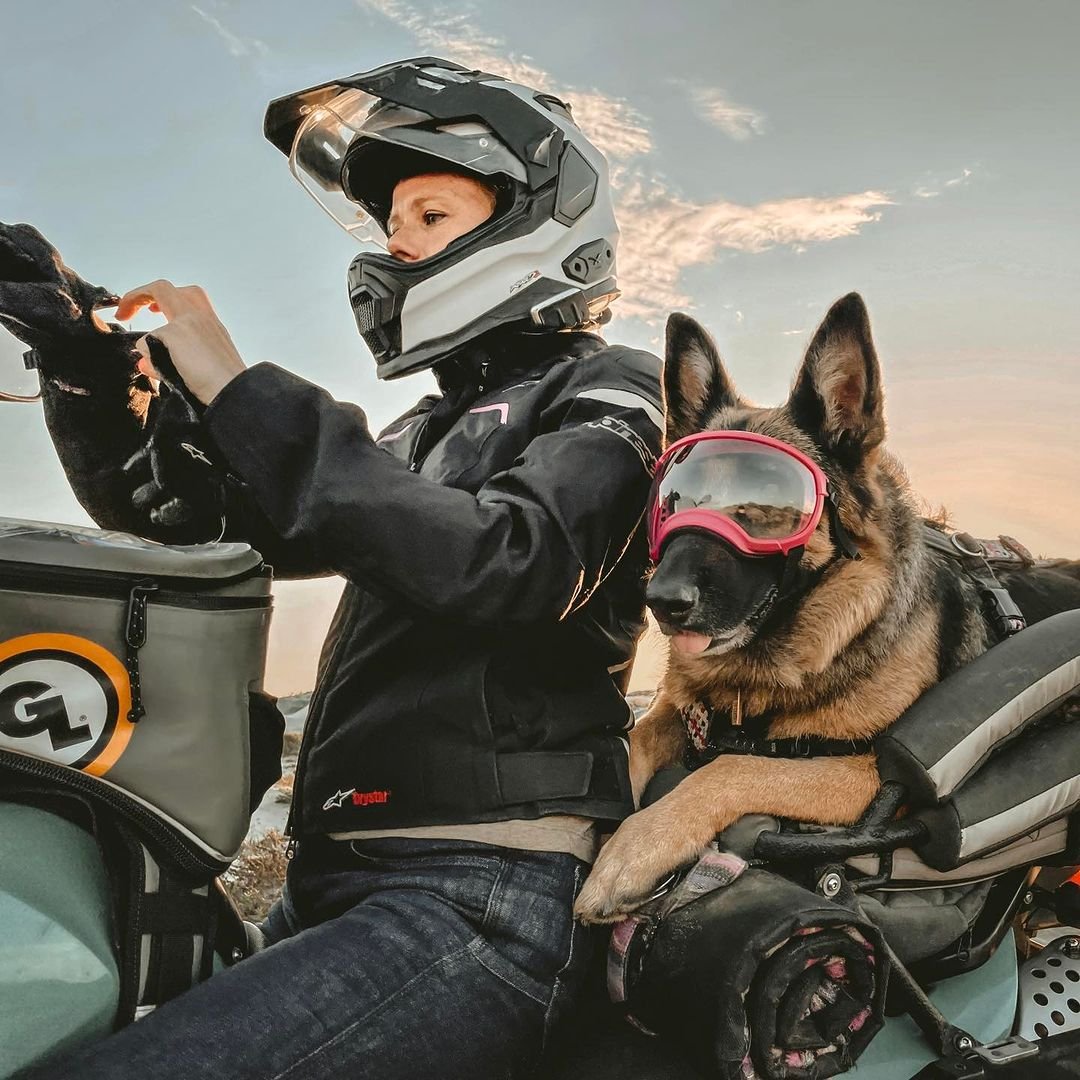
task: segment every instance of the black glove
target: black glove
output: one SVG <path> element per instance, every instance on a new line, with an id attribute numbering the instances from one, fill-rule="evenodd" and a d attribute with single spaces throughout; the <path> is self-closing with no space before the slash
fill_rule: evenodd
<path id="1" fill-rule="evenodd" d="M 97 377 L 129 382 L 136 377 L 135 367 L 138 358 L 133 345 L 140 335 L 116 326 L 113 332 L 104 331 L 96 323 L 91 313 L 98 308 L 113 306 L 119 298 L 103 287 L 88 284 L 63 263 L 61 255 L 34 227 L 27 224 L 0 224 L 0 324 L 33 349 L 38 366 L 47 374 L 84 383 Z"/>
<path id="2" fill-rule="evenodd" d="M 151 362 L 161 377 L 158 395 L 146 429 L 147 440 L 122 468 L 133 485 L 132 502 L 136 509 L 147 514 L 153 524 L 167 527 L 188 526 L 194 538 L 214 540 L 224 531 L 226 470 L 201 421 L 205 407 L 188 392 L 163 343 L 151 334 L 146 339 Z"/>

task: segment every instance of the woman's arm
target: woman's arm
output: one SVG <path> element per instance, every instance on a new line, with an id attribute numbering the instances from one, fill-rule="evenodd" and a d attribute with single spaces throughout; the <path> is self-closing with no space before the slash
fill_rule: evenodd
<path id="1" fill-rule="evenodd" d="M 618 560 L 642 517 L 651 477 L 650 461 L 659 448 L 659 431 L 643 408 L 612 403 L 572 389 L 556 428 L 535 437 L 512 467 L 491 477 L 476 494 L 435 483 L 416 474 L 375 446 L 360 408 L 333 400 L 326 392 L 272 365 L 262 364 L 232 379 L 211 405 L 204 417 L 212 436 L 276 530 L 286 539 L 310 544 L 320 558 L 344 576 L 388 590 L 425 609 L 475 625 L 558 620 L 585 603 Z M 587 362 L 602 387 L 611 372 L 590 357 Z"/>
<path id="2" fill-rule="evenodd" d="M 145 511 L 136 509 L 131 500 L 135 484 L 123 467 L 136 452 L 144 448 L 152 434 L 158 402 L 145 376 L 137 375 L 130 354 L 130 340 L 117 335 L 114 343 L 104 333 L 93 348 L 94 355 L 72 359 L 54 356 L 42 356 L 41 390 L 45 421 L 62 466 L 75 496 L 90 516 L 101 528 L 132 533 L 164 543 L 199 543 L 216 539 L 221 532 L 221 512 L 218 505 L 182 524 L 169 527 L 153 524 Z M 227 485 L 224 496 L 225 538 L 244 541 L 256 548 L 279 576 L 307 576 L 328 572 L 302 543 L 284 542 L 244 491 Z"/>

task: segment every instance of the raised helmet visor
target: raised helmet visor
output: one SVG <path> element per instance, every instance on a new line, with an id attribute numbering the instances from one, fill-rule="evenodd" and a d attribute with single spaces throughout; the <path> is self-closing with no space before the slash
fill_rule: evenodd
<path id="1" fill-rule="evenodd" d="M 441 168 L 491 178 L 505 177 L 522 182 L 527 178 L 521 163 L 485 124 L 473 121 L 442 123 L 420 110 L 398 105 L 359 89 L 347 88 L 321 104 L 300 106 L 306 114 L 298 129 L 289 154 L 290 169 L 308 193 L 353 237 L 385 247 L 386 227 L 394 185 L 405 176 Z"/>

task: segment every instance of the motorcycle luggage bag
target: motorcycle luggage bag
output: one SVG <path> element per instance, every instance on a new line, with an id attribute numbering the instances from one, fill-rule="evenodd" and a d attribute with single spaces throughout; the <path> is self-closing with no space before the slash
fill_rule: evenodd
<path id="1" fill-rule="evenodd" d="M 0 788 L 4 772 L 57 785 L 112 805 L 164 842 L 182 864 L 219 872 L 233 859 L 248 829 L 250 782 L 249 691 L 261 690 L 271 609 L 270 570 L 247 544 L 223 543 L 198 546 L 162 546 L 130 535 L 64 525 L 0 518 Z"/>

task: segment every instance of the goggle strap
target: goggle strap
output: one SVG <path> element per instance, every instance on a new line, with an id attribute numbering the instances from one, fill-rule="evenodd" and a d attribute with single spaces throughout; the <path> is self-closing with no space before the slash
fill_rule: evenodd
<path id="1" fill-rule="evenodd" d="M 798 574 L 798 567 L 805 549 L 803 546 L 797 546 L 789 551 L 786 555 L 783 569 L 778 587 L 778 597 L 786 597 L 795 585 Z"/>
<path id="2" fill-rule="evenodd" d="M 832 491 L 827 494 L 826 501 L 829 517 L 829 523 L 834 542 L 844 557 L 854 560 L 860 558 L 860 552 L 840 519 L 838 507 Z"/>

